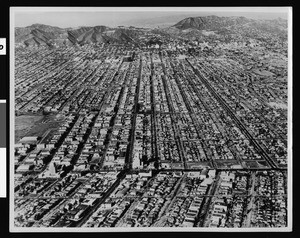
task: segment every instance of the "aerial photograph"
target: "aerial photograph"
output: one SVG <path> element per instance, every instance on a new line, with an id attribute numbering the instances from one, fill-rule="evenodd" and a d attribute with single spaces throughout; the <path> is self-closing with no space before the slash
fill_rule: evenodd
<path id="1" fill-rule="evenodd" d="M 11 164 L 11 229 L 19 231 L 67 231 L 76 229 L 84 231 L 163 231 L 168 230 L 214 231 L 223 229 L 231 231 L 235 228 L 270 230 L 286 229 L 290 221 L 289 189 L 290 178 L 289 133 L 290 129 L 289 102 L 289 60 L 289 11 L 288 7 L 274 8 L 204 8 L 85 8 L 23 8 L 12 8 L 11 24 L 13 53 L 11 89 L 13 93 L 11 122 L 13 126 Z"/>

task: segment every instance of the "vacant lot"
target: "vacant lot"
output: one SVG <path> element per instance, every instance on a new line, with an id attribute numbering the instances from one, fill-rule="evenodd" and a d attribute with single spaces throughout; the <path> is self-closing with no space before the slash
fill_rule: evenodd
<path id="1" fill-rule="evenodd" d="M 254 69 L 253 72 L 261 76 L 270 77 L 274 75 L 272 72 L 264 70 L 256 69 Z"/>
<path id="2" fill-rule="evenodd" d="M 44 134 L 49 130 L 53 130 L 58 128 L 61 120 L 57 120 L 56 116 L 54 115 L 23 115 L 21 116 L 16 116 L 15 121 L 15 143 L 17 143 L 22 137 L 27 136 L 36 136 L 43 137 Z"/>
<path id="3" fill-rule="evenodd" d="M 269 102 L 268 104 L 272 107 L 274 108 L 287 109 L 287 104 L 282 103 L 278 102 L 279 103 L 275 102 Z"/>

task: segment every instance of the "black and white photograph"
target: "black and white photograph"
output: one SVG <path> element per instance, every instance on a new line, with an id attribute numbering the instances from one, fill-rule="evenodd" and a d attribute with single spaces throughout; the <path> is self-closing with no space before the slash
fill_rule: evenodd
<path id="1" fill-rule="evenodd" d="M 10 232 L 82 232 L 191 231 L 195 232 L 228 231 L 292 231 L 292 63 L 292 7 L 11 7 L 10 12 L 10 125 Z"/>

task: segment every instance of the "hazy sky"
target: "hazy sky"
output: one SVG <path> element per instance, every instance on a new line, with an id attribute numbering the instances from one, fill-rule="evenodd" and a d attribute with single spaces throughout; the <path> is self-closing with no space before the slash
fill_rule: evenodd
<path id="1" fill-rule="evenodd" d="M 15 26 L 22 27 L 31 25 L 36 23 L 62 27 L 68 27 L 89 26 L 104 25 L 114 27 L 119 25 L 130 26 L 130 25 L 140 27 L 160 26 L 173 24 L 189 16 L 205 16 L 209 15 L 226 16 L 243 16 L 256 19 L 273 19 L 279 17 L 287 19 L 288 15 L 288 8 L 278 8 L 273 7 L 263 8 L 262 7 L 256 8 L 250 7 L 252 8 L 214 8 L 210 7 L 177 8 L 52 8 L 28 8 L 13 8 L 12 11 L 12 19 L 14 22 Z"/>

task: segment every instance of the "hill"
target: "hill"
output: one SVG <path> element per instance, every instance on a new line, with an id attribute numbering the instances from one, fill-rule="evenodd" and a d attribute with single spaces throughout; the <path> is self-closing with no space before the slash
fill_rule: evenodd
<path id="1" fill-rule="evenodd" d="M 141 44 L 141 39 L 146 40 L 157 36 L 162 39 L 175 38 L 179 37 L 189 40 L 207 40 L 205 39 L 224 41 L 239 39 L 244 37 L 257 39 L 269 37 L 277 37 L 283 40 L 287 40 L 287 21 L 283 19 L 279 18 L 271 20 L 256 20 L 243 17 L 230 17 L 208 16 L 203 16 L 199 17 L 189 17 L 182 20 L 170 27 L 151 29 L 132 27 L 134 26 L 127 27 L 121 26 L 114 28 L 103 26 L 68 28 L 62 28 L 39 24 L 34 24 L 27 27 L 15 27 L 15 42 L 22 45 L 31 46 L 47 45 L 51 47 L 54 45 L 81 45 L 93 43 L 104 43 L 111 44 L 115 43 L 122 44 Z"/>
<path id="2" fill-rule="evenodd" d="M 71 45 L 78 44 L 80 45 L 92 43 L 134 43 L 134 44 L 138 43 L 138 37 L 143 33 L 143 29 L 139 28 L 131 27 L 127 28 L 121 27 L 115 28 L 111 28 L 104 26 L 87 27 L 69 28 L 62 29 L 64 28 L 55 27 L 39 24 L 34 24 L 27 27 L 15 27 L 15 42 L 27 46 L 33 46 L 46 45 L 53 46 L 54 44 L 58 45 L 65 44 Z"/>
<path id="3" fill-rule="evenodd" d="M 278 34 L 282 34 L 287 35 L 287 21 L 281 18 L 270 20 L 258 20 L 250 19 L 243 17 L 229 17 L 207 16 L 202 17 L 193 17 L 185 18 L 169 28 L 169 31 L 185 33 L 183 32 L 190 32 L 191 30 L 206 31 L 211 31 L 217 34 L 222 34 L 239 33 L 243 34 L 245 32 L 254 31 L 263 33 Z"/>

